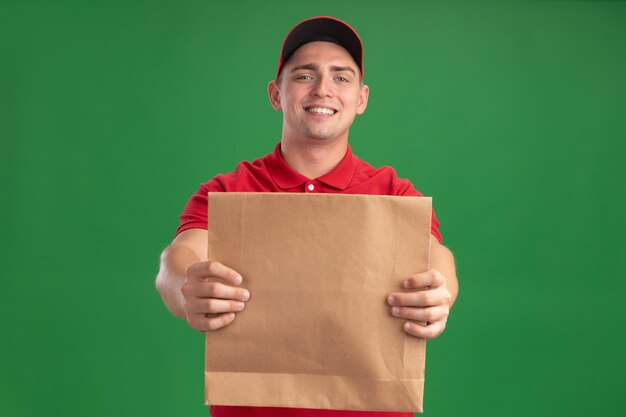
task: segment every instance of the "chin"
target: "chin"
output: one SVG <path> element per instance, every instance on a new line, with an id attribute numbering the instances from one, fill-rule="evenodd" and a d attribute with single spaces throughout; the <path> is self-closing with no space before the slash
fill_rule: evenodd
<path id="1" fill-rule="evenodd" d="M 305 132 L 304 136 L 312 140 L 322 141 L 326 141 L 334 139 L 338 136 L 337 132 L 333 131 L 312 131 L 308 130 L 310 131 Z"/>
<path id="2" fill-rule="evenodd" d="M 318 135 L 309 135 L 308 138 L 312 140 L 321 142 L 324 141 L 329 141 L 335 138 L 335 136 L 329 135 L 322 135 L 324 136 Z"/>

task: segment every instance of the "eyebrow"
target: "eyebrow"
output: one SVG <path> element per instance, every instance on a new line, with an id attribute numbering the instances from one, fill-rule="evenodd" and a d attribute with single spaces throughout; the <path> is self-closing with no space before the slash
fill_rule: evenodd
<path id="1" fill-rule="evenodd" d="M 331 71 L 336 72 L 349 71 L 356 75 L 356 74 L 355 70 L 351 67 L 349 66 L 332 66 L 331 69 Z"/>
<path id="2" fill-rule="evenodd" d="M 308 64 L 298 65 L 292 68 L 291 72 L 293 73 L 294 72 L 300 70 L 311 70 L 315 71 L 319 70 L 319 66 L 315 64 L 311 63 Z M 333 72 L 349 71 L 356 75 L 356 72 L 352 67 L 348 66 L 331 66 L 330 70 Z"/>

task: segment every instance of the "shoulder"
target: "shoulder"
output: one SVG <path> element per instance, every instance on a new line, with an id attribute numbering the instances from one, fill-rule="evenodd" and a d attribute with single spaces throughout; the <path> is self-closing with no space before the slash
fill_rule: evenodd
<path id="1" fill-rule="evenodd" d="M 384 166 L 376 167 L 354 155 L 355 170 L 353 179 L 350 186 L 359 187 L 365 186 L 375 188 L 381 190 L 381 194 L 415 196 L 421 196 L 422 194 L 416 190 L 410 180 L 399 177 L 395 169 L 390 166 Z"/>
<path id="2" fill-rule="evenodd" d="M 272 181 L 266 163 L 267 156 L 256 159 L 252 161 L 243 161 L 239 162 L 233 171 L 223 174 L 218 174 L 207 182 L 206 186 L 209 191 L 223 192 L 252 191 L 260 191 L 268 186 L 266 185 Z"/>

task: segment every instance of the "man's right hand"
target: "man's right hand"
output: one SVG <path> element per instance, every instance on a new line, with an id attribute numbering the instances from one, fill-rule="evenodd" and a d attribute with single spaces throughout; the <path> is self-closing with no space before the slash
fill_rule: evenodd
<path id="1" fill-rule="evenodd" d="M 238 286 L 242 283 L 242 276 L 232 269 L 216 261 L 207 261 L 193 264 L 187 268 L 186 279 L 181 288 L 185 301 L 184 309 L 187 321 L 191 327 L 199 331 L 216 330 L 228 325 L 235 319 L 236 313 L 242 311 L 250 297 L 249 291 Z"/>

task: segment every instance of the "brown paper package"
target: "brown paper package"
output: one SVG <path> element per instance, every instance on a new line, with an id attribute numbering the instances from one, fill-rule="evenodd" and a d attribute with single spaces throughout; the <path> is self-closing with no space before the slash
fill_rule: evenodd
<path id="1" fill-rule="evenodd" d="M 209 259 L 218 261 L 238 271 L 251 295 L 244 311 L 238 313 L 233 323 L 225 328 L 206 334 L 205 397 L 206 404 L 353 410 L 401 411 L 422 412 L 425 357 L 425 341 L 405 334 L 402 327 L 404 321 L 392 316 L 386 299 L 390 292 L 402 291 L 402 281 L 410 275 L 428 270 L 431 209 L 431 198 L 360 195 L 265 193 L 209 193 Z"/>

